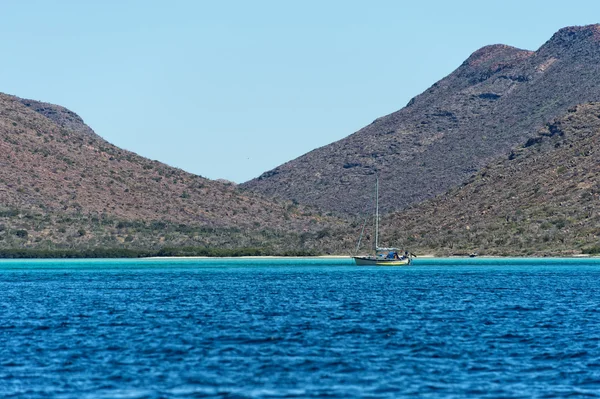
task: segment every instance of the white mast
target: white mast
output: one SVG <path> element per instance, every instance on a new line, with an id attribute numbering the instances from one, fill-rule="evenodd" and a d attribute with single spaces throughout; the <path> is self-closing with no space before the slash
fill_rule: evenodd
<path id="1" fill-rule="evenodd" d="M 375 246 L 376 252 L 379 247 L 378 242 L 378 232 L 379 218 L 379 214 L 378 195 L 378 186 L 379 188 L 378 181 L 378 175 L 376 175 L 376 229 Z"/>

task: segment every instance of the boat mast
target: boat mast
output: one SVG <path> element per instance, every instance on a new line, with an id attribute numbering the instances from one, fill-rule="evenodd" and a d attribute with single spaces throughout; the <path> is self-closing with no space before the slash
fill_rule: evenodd
<path id="1" fill-rule="evenodd" d="M 379 187 L 378 180 L 378 175 L 376 175 L 376 231 L 375 244 L 375 248 L 376 252 L 379 247 L 378 242 L 378 238 L 379 218 L 379 204 L 378 191 Z"/>

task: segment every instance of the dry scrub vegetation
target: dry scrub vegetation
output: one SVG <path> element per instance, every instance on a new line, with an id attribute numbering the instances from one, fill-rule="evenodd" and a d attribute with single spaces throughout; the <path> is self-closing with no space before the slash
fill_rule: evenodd
<path id="1" fill-rule="evenodd" d="M 349 244 L 339 238 L 340 232 L 346 229 L 346 222 L 289 201 L 276 201 L 257 194 L 245 192 L 233 185 L 207 179 L 121 149 L 100 138 L 75 114 L 62 107 L 0 94 L 0 248 L 66 248 L 75 249 L 101 247 L 134 248 L 157 248 L 186 246 L 220 248 L 258 247 L 279 253 L 299 251 L 340 252 Z"/>
<path id="2" fill-rule="evenodd" d="M 417 252 L 464 255 L 474 252 L 490 255 L 568 255 L 600 252 L 600 145 L 600 102 L 571 107 L 565 116 L 548 124 L 522 146 L 514 150 L 504 159 L 491 163 L 476 174 L 465 184 L 422 204 L 390 216 L 383 224 L 383 234 L 398 242 L 402 242 Z"/>

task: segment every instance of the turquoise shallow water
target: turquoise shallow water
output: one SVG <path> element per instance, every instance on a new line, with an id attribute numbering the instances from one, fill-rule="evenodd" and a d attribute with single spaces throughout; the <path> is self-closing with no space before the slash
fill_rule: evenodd
<path id="1" fill-rule="evenodd" d="M 471 397 L 507 398 L 600 397 L 600 259 L 417 259 L 412 266 L 395 268 L 356 267 L 347 259 L 288 259 L 70 260 L 0 260 L 0 397 L 53 398 L 178 398 L 197 397 L 250 398 L 275 397 L 393 398 L 400 397 L 450 398 Z"/>

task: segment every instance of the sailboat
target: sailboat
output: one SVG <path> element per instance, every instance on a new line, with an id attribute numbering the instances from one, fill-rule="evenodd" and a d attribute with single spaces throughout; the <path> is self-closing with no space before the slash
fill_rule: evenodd
<path id="1" fill-rule="evenodd" d="M 377 176 L 376 179 L 376 193 L 375 232 L 375 248 L 373 255 L 361 256 L 354 256 L 353 258 L 355 261 L 356 265 L 367 266 L 367 265 L 376 266 L 405 266 L 411 264 L 411 254 L 407 251 L 403 252 L 397 248 L 387 248 L 379 247 L 379 181 Z M 362 236 L 362 231 L 357 246 L 357 254 L 359 249 Z M 364 224 L 363 226 L 363 233 L 364 231 Z"/>

